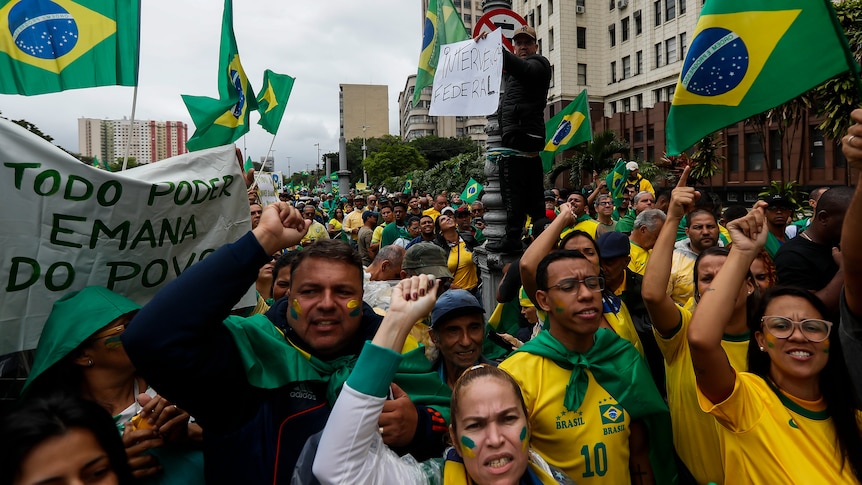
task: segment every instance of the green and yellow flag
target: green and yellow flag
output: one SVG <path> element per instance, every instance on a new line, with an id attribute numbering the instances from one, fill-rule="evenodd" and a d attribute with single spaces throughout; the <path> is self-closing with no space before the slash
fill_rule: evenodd
<path id="1" fill-rule="evenodd" d="M 702 9 L 675 91 L 667 122 L 667 154 L 676 155 L 687 149 L 712 132 L 784 103 L 815 87 L 829 79 L 850 69 L 852 58 L 842 31 L 835 18 L 830 1 L 796 0 L 710 0 Z"/>
<path id="2" fill-rule="evenodd" d="M 429 0 L 428 7 L 423 28 L 423 38 L 415 87 L 413 95 L 413 105 L 417 104 L 420 98 L 422 89 L 432 84 L 438 62 L 440 46 L 466 40 L 470 38 L 460 16 L 452 3 L 452 0 Z"/>
<path id="3" fill-rule="evenodd" d="M 232 24 L 232 0 L 225 0 L 221 40 L 218 83 L 219 89 L 219 99 L 197 96 L 181 95 L 184 101 L 196 128 L 194 135 L 187 142 L 188 150 L 193 151 L 230 144 L 249 131 L 249 113 L 258 107 L 255 95 L 241 64 Z"/>
<path id="4" fill-rule="evenodd" d="M 470 204 L 476 200 L 484 187 L 481 184 L 471 177 L 465 188 L 460 195 L 460 197 L 463 203 Z"/>
<path id="5" fill-rule="evenodd" d="M 411 194 L 412 192 L 413 187 L 412 172 L 406 179 L 404 187 L 402 191 L 405 194 Z"/>
<path id="6" fill-rule="evenodd" d="M 626 167 L 626 161 L 620 157 L 616 163 L 613 170 L 607 175 L 606 180 L 607 186 L 614 201 L 614 206 L 619 207 L 623 199 L 623 191 L 625 187 L 625 181 L 627 180 L 629 172 Z"/>
<path id="7" fill-rule="evenodd" d="M 252 160 L 250 156 L 249 156 L 245 162 L 243 169 L 244 169 L 244 172 L 247 172 L 255 167 Z"/>
<path id="8" fill-rule="evenodd" d="M 546 123 L 546 145 L 541 154 L 544 172 L 549 172 L 552 168 L 555 155 L 575 145 L 592 140 L 591 125 L 586 89 L 584 90 L 561 111 Z"/>
<path id="9" fill-rule="evenodd" d="M 258 109 L 261 117 L 258 123 L 268 132 L 275 135 L 282 119 L 289 98 L 294 84 L 295 78 L 287 75 L 277 74 L 272 71 L 267 69 L 264 74 L 263 86 L 257 99 Z"/>
<path id="10" fill-rule="evenodd" d="M 136 86 L 138 81 L 140 5 L 139 0 L 93 0 L 15 1 L 0 1 L 0 57 L 0 93 L 7 94 L 35 95 L 79 88 L 113 85 Z"/>

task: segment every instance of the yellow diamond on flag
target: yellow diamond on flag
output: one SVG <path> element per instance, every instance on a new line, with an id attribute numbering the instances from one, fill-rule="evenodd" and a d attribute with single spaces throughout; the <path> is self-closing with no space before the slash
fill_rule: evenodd
<path id="1" fill-rule="evenodd" d="M 618 407 L 613 405 L 605 405 L 600 407 L 601 415 L 603 424 L 615 423 L 622 420 L 624 418 L 624 414 L 622 410 Z"/>
<path id="2" fill-rule="evenodd" d="M 738 106 L 754 83 L 778 43 L 800 14 L 802 10 L 785 10 L 781 11 L 750 11 L 738 13 L 703 15 L 698 21 L 690 48 L 690 52 L 684 64 L 674 96 L 673 105 L 701 104 L 731 106 Z"/>
<path id="3" fill-rule="evenodd" d="M 545 146 L 544 151 L 555 152 L 559 146 L 565 146 L 578 131 L 585 118 L 584 114 L 577 111 L 563 117 L 558 126 L 554 134 Z"/>
<path id="4" fill-rule="evenodd" d="M 267 107 L 265 112 L 268 112 L 278 105 L 277 99 L 275 94 L 271 83 L 267 83 L 263 93 L 260 97 L 258 101 L 267 101 Z"/>
<path id="5" fill-rule="evenodd" d="M 17 1 L 12 0 L 0 9 L 0 53 L 6 54 L 16 61 L 59 74 L 67 67 L 107 38 L 115 34 L 117 27 L 114 20 L 70 0 L 56 0 L 39 4 L 26 0 Z M 45 11 L 37 9 L 48 6 Z"/>

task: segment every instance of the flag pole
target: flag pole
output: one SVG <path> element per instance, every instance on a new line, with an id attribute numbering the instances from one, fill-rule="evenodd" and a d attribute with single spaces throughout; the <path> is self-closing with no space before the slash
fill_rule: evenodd
<path id="1" fill-rule="evenodd" d="M 136 84 L 133 91 L 133 99 L 131 115 L 130 123 L 128 140 L 127 141 L 123 163 L 121 170 L 122 171 L 126 170 L 127 166 L 128 158 L 130 151 L 131 142 L 134 135 L 134 130 L 133 128 L 135 119 L 136 103 L 138 91 L 138 85 Z M 106 160 L 106 166 L 108 163 Z"/>
<path id="2" fill-rule="evenodd" d="M 272 148 L 274 144 L 275 138 L 275 134 L 273 134 L 272 140 L 268 150 L 266 153 L 266 156 L 264 162 L 264 164 L 269 157 L 271 152 L 272 152 Z M 273 161 L 273 171 L 275 167 L 274 163 L 274 159 Z"/>

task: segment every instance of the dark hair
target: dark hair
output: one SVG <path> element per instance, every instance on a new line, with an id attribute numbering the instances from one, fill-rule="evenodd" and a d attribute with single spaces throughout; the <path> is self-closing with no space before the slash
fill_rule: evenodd
<path id="1" fill-rule="evenodd" d="M 718 220 L 721 214 L 722 202 L 717 193 L 700 190 L 700 197 L 695 200 L 694 207 L 698 209 L 705 209 L 714 214 Z"/>
<path id="2" fill-rule="evenodd" d="M 273 285 L 274 284 L 276 280 L 281 269 L 291 266 L 297 255 L 301 251 L 286 251 L 280 256 L 279 256 L 272 268 Z"/>
<path id="3" fill-rule="evenodd" d="M 407 226 L 408 226 L 414 223 L 414 222 L 419 223 L 421 219 L 418 217 L 414 215 L 414 216 L 409 217 L 406 222 Z"/>
<path id="4" fill-rule="evenodd" d="M 686 216 L 686 228 L 689 229 L 691 228 L 692 220 L 695 217 L 702 214 L 706 214 L 712 216 L 717 224 L 717 220 L 715 214 L 711 211 L 704 208 L 696 208 L 689 212 Z"/>
<path id="5" fill-rule="evenodd" d="M 558 250 L 563 250 L 568 242 L 570 240 L 576 237 L 584 237 L 588 239 L 592 244 L 600 261 L 602 260 L 600 250 L 597 243 L 593 237 L 588 233 L 584 231 L 579 230 L 575 230 L 570 232 L 564 237 L 559 241 L 557 246 Z"/>
<path id="6" fill-rule="evenodd" d="M 833 327 L 829 340 L 830 344 L 827 365 L 819 372 L 819 386 L 829 411 L 842 457 L 846 457 L 857 480 L 862 481 L 862 431 L 856 419 L 856 411 L 854 401 L 855 392 L 845 363 L 840 339 L 836 333 L 837 327 Z M 824 318 L 830 313 L 821 300 L 811 292 L 801 288 L 785 286 L 776 286 L 766 291 L 748 320 L 748 326 L 751 332 L 748 350 L 748 371 L 759 376 L 765 380 L 769 379 L 771 361 L 767 353 L 761 352 L 755 338 L 755 332 L 762 332 L 761 320 L 769 304 L 776 298 L 784 296 L 799 298 L 809 302 Z"/>
<path id="7" fill-rule="evenodd" d="M 575 250 L 557 250 L 546 255 L 540 262 L 536 271 L 536 284 L 538 289 L 544 291 L 548 291 L 548 267 L 554 262 L 566 259 L 583 259 L 588 261 L 585 255 L 579 251 Z"/>
<path id="8" fill-rule="evenodd" d="M 19 475 L 21 465 L 28 454 L 47 439 L 64 435 L 74 428 L 91 432 L 108 457 L 112 469 L 116 474 L 121 485 L 135 483 L 127 459 L 126 452 L 114 421 L 108 412 L 96 403 L 68 395 L 56 395 L 46 399 L 35 399 L 23 401 L 18 409 L 7 415 L 0 425 L 0 434 L 3 438 L 0 442 L 0 485 L 11 485 Z"/>
<path id="9" fill-rule="evenodd" d="M 519 385 L 512 376 L 504 370 L 497 367 L 485 364 L 478 364 L 467 368 L 458 378 L 453 388 L 450 405 L 450 422 L 453 429 L 457 429 L 457 415 L 460 405 L 460 396 L 465 388 L 475 381 L 485 377 L 496 378 L 512 386 L 512 390 L 517 397 L 525 418 L 529 423 L 529 416 L 525 402 Z"/>
<path id="10" fill-rule="evenodd" d="M 302 251 L 298 251 L 296 256 L 291 265 L 291 287 L 295 279 L 295 273 L 307 259 L 315 259 L 339 261 L 352 266 L 356 268 L 360 282 L 363 281 L 363 268 L 361 260 L 357 252 L 348 245 L 339 240 L 329 239 L 320 239 L 307 246 L 304 246 Z"/>
<path id="11" fill-rule="evenodd" d="M 748 214 L 748 210 L 745 206 L 739 205 L 733 205 L 724 210 L 723 217 L 726 223 L 743 217 Z"/>

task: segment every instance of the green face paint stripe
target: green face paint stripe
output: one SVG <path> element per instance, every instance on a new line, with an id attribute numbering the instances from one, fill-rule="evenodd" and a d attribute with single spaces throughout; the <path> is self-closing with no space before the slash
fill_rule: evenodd
<path id="1" fill-rule="evenodd" d="M 468 448 L 472 450 L 476 447 L 476 445 L 474 441 L 468 437 L 462 435 L 461 439 L 461 443 Z"/>
<path id="2" fill-rule="evenodd" d="M 520 440 L 523 441 L 526 439 L 527 435 L 527 428 L 525 427 L 523 427 L 520 436 Z"/>
<path id="3" fill-rule="evenodd" d="M 770 348 L 774 348 L 774 346 L 773 342 L 769 341 L 767 341 L 767 346 Z"/>
<path id="4" fill-rule="evenodd" d="M 290 310 L 290 316 L 294 319 L 298 319 L 298 316 L 294 308 L 291 307 Z"/>
<path id="5" fill-rule="evenodd" d="M 564 308 L 560 307 L 556 307 L 555 310 L 556 313 L 562 313 L 564 310 Z"/>
<path id="6" fill-rule="evenodd" d="M 360 310 L 361 309 L 357 308 L 350 312 L 349 316 L 354 317 L 356 317 L 360 315 Z"/>

